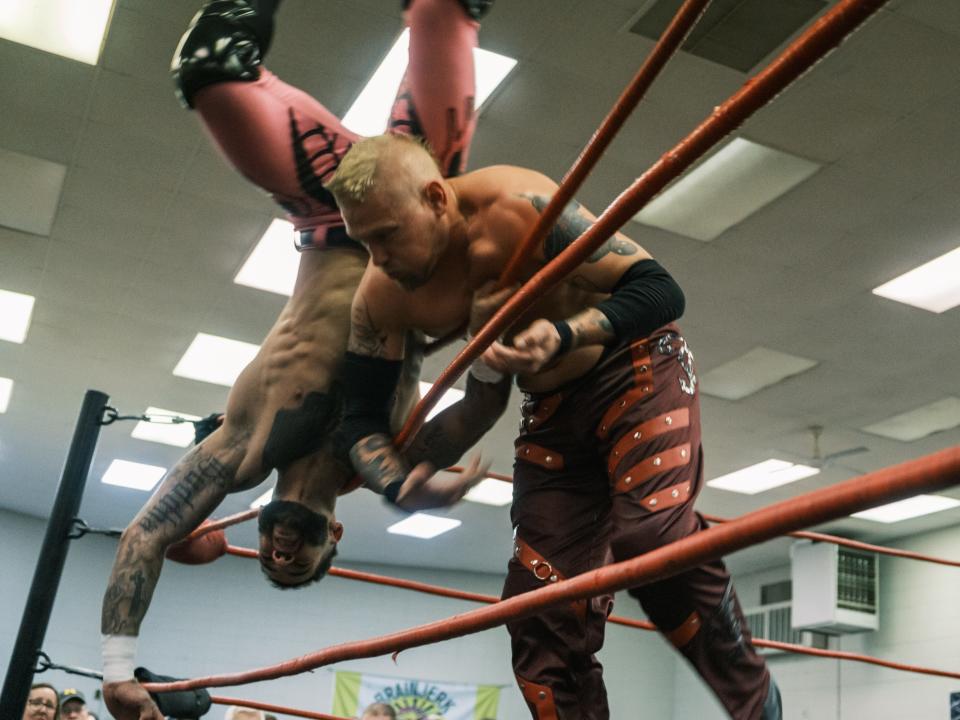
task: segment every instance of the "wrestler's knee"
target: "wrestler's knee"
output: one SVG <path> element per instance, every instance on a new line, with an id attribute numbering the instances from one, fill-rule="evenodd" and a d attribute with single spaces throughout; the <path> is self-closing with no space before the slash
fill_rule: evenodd
<path id="1" fill-rule="evenodd" d="M 205 86 L 228 81 L 253 81 L 259 77 L 261 64 L 272 37 L 273 21 L 269 14 L 261 14 L 249 0 L 211 0 L 197 13 L 176 49 L 171 66 L 177 97 L 187 107 L 193 107 L 195 94 Z"/>

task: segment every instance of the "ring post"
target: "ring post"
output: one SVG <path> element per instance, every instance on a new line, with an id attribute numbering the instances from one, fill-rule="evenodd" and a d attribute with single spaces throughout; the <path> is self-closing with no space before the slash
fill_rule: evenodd
<path id="1" fill-rule="evenodd" d="M 22 718 L 37 659 L 43 642 L 68 551 L 70 530 L 78 513 L 92 459 L 100 432 L 101 422 L 109 397 L 100 391 L 87 390 L 63 470 L 38 560 L 0 698 L 0 718 Z"/>

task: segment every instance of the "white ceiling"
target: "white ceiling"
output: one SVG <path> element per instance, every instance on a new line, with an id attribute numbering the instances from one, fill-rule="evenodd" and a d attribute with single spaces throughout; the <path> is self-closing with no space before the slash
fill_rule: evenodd
<path id="1" fill-rule="evenodd" d="M 882 13 L 741 129 L 745 137 L 824 164 L 812 178 L 708 244 L 633 224 L 626 230 L 671 269 L 688 296 L 684 329 L 703 373 L 759 345 L 818 361 L 816 368 L 738 402 L 703 397 L 708 478 L 776 455 L 799 461 L 813 449 L 807 426 L 822 424 L 824 454 L 863 444 L 871 450 L 814 477 L 751 497 L 706 488 L 699 505 L 704 512 L 730 516 L 960 442 L 958 429 L 906 444 L 865 434 L 859 428 L 960 391 L 960 308 L 937 315 L 872 296 L 870 288 L 960 245 L 960 153 L 956 118 L 960 101 L 960 4 L 953 0 L 893 0 Z M 123 412 L 142 412 L 149 404 L 201 415 L 223 408 L 226 389 L 172 376 L 174 366 L 198 330 L 259 344 L 282 305 L 280 296 L 232 284 L 239 267 L 275 214 L 273 205 L 213 153 L 197 121 L 174 100 L 167 69 L 171 52 L 198 3 L 194 0 L 119 0 L 99 66 L 92 67 L 0 40 L 0 66 L 10 69 L 0 87 L 0 148 L 64 164 L 69 170 L 49 238 L 0 228 L 0 288 L 37 296 L 33 323 L 25 345 L 0 342 L 0 373 L 17 381 L 10 408 L 0 419 L 0 507 L 46 517 L 84 389 L 101 388 Z M 521 60 L 483 115 L 472 151 L 472 167 L 509 162 L 561 176 L 652 45 L 623 31 L 644 0 L 499 0 L 482 31 L 481 45 Z M 270 66 L 342 115 L 399 30 L 399 3 L 394 0 L 285 0 Z M 579 196 L 597 211 L 745 81 L 745 75 L 681 52 L 668 68 Z M 464 525 L 432 542 L 387 536 L 384 529 L 396 516 L 368 492 L 343 498 L 338 513 L 347 526 L 341 559 L 502 571 L 511 544 L 508 509 L 465 504 L 451 511 Z M 104 429 L 81 513 L 90 524 L 124 526 L 146 498 L 143 493 L 100 484 L 99 477 L 114 457 L 170 466 L 179 456 L 178 449 L 130 438 L 132 424 Z M 892 526 L 848 519 L 828 529 L 879 542 L 960 521 L 960 509 Z M 510 472 L 516 409 L 481 443 L 500 472 Z M 786 562 L 786 540 L 734 556 L 733 567 L 742 571 Z M 242 510 L 260 490 L 227 501 L 219 514 Z M 433 380 L 449 356 L 428 361 L 424 379 Z M 251 527 L 230 534 L 239 543 L 253 543 Z"/>

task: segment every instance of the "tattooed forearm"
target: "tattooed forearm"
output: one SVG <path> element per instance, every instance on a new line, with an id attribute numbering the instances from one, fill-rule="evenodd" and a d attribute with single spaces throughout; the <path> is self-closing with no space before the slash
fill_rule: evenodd
<path id="1" fill-rule="evenodd" d="M 432 422 L 422 428 L 404 454 L 411 466 L 427 460 L 439 468 L 444 468 L 454 465 L 472 443 L 463 446 L 462 438 L 454 435 L 456 429 L 448 427 L 436 422 Z"/>
<path id="2" fill-rule="evenodd" d="M 150 603 L 162 565 L 162 552 L 150 547 L 137 533 L 125 533 L 118 550 L 117 557 L 103 601 L 101 623 L 101 630 L 103 634 L 137 635 Z"/>
<path id="3" fill-rule="evenodd" d="M 447 408 L 425 424 L 404 453 L 409 464 L 414 465 L 426 459 L 439 468 L 450 467 L 491 428 L 504 411 L 509 401 L 511 382 L 508 377 L 499 383 L 483 383 L 468 375 L 466 394 L 463 399 Z"/>
<path id="4" fill-rule="evenodd" d="M 593 220 L 588 216 L 576 200 L 569 203 L 544 241 L 544 256 L 549 261 L 557 256 L 592 226 Z M 595 263 L 610 253 L 621 255 L 632 255 L 639 252 L 639 247 L 631 241 L 616 234 L 605 242 L 587 258 L 586 262 Z M 539 195 L 528 195 L 527 198 L 541 214 L 547 206 L 549 198 Z"/>
<path id="5" fill-rule="evenodd" d="M 245 450 L 248 433 L 238 433 L 223 441 L 216 456 L 208 451 L 206 444 L 195 447 L 170 473 L 159 490 L 123 534 L 103 601 L 101 627 L 104 634 L 136 635 L 146 614 L 162 567 L 165 550 L 169 545 L 183 537 L 200 523 L 223 498 L 230 488 Z"/>
<path id="6" fill-rule="evenodd" d="M 186 468 L 182 476 L 157 498 L 139 520 L 140 528 L 146 532 L 154 532 L 167 523 L 176 526 L 183 522 L 185 511 L 194 509 L 194 502 L 199 493 L 212 486 L 226 491 L 229 474 L 226 466 L 213 456 L 198 456 L 195 463 Z"/>
<path id="7" fill-rule="evenodd" d="M 351 352 L 374 357 L 385 357 L 387 336 L 375 326 L 363 298 L 359 296 L 355 298 L 353 307 L 351 311 L 351 327 L 348 348 Z"/>
<path id="8" fill-rule="evenodd" d="M 403 458 L 388 436 L 384 434 L 374 434 L 356 443 L 350 451 L 350 457 L 355 470 L 364 480 L 364 485 L 375 492 L 382 494 L 384 488 L 395 481 L 405 479 L 409 470 Z"/>
<path id="9" fill-rule="evenodd" d="M 567 320 L 573 334 L 571 349 L 591 345 L 605 345 L 616 339 L 616 334 L 607 316 L 601 311 L 595 308 L 589 308 Z"/>

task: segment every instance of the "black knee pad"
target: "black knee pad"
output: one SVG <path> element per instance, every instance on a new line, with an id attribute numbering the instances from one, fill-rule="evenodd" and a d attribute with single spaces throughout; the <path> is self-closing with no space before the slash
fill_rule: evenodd
<path id="1" fill-rule="evenodd" d="M 299 407 L 291 409 L 282 409 L 277 412 L 263 451 L 263 468 L 282 469 L 294 461 L 319 450 L 329 439 L 332 432 L 340 423 L 343 406 L 343 393 L 339 385 L 335 384 L 325 392 L 310 392 L 303 400 Z"/>
<path id="2" fill-rule="evenodd" d="M 471 18 L 478 21 L 484 17 L 488 13 L 495 0 L 458 0 L 464 9 Z M 413 0 L 403 0 L 403 10 L 408 9 Z"/>
<path id="3" fill-rule="evenodd" d="M 272 37 L 273 25 L 272 15 L 262 16 L 248 0 L 213 0 L 197 13 L 176 49 L 171 66 L 177 97 L 185 107 L 193 108 L 194 93 L 206 86 L 227 81 L 253 81 L 259 77 L 261 63 Z"/>
<path id="4" fill-rule="evenodd" d="M 728 583 L 722 601 L 712 616 L 707 619 L 705 623 L 710 643 L 725 649 L 728 661 L 732 663 L 740 659 L 746 652 L 746 643 L 743 626 L 732 583 Z"/>

